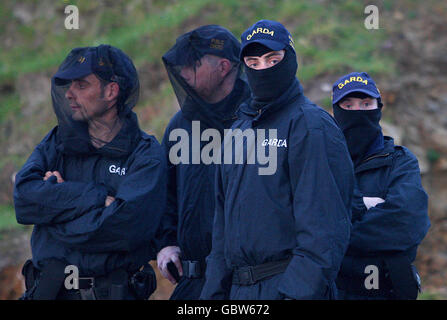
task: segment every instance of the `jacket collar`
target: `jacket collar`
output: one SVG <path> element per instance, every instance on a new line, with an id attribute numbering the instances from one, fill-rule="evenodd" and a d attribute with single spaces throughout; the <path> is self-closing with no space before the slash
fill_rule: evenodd
<path id="1" fill-rule="evenodd" d="M 89 139 L 86 125 L 82 124 L 75 129 L 83 130 L 82 134 L 74 135 L 60 135 L 58 140 L 57 150 L 68 155 L 90 155 L 97 154 L 108 157 L 115 158 L 125 157 L 132 153 L 134 149 L 139 142 L 141 135 L 136 114 L 130 110 L 122 117 L 123 123 L 122 128 L 114 138 L 109 143 L 98 149 L 92 146 Z"/>
<path id="2" fill-rule="evenodd" d="M 252 99 L 245 103 L 240 106 L 240 112 L 239 116 L 243 119 L 249 119 L 255 121 L 259 121 L 263 118 L 272 113 L 278 110 L 282 107 L 290 104 L 303 97 L 303 89 L 297 78 L 295 79 L 286 91 L 279 98 L 275 100 L 270 103 L 261 105 L 257 104 L 255 100 Z"/>
<path id="3" fill-rule="evenodd" d="M 190 121 L 196 120 L 201 122 L 205 127 L 214 128 L 222 131 L 226 128 L 230 127 L 232 123 L 236 118 L 237 109 L 242 102 L 248 99 L 250 93 L 248 85 L 244 80 L 237 78 L 231 93 L 221 101 L 215 104 L 206 103 L 200 98 L 189 95 L 181 109 L 183 116 Z"/>
<path id="4" fill-rule="evenodd" d="M 141 136 L 139 127 L 137 117 L 135 113 L 131 111 L 127 116 L 123 118 L 124 121 L 123 126 L 116 136 L 107 144 L 101 148 L 96 151 L 102 155 L 114 158 L 125 157 L 132 153 L 139 141 Z"/>
<path id="5" fill-rule="evenodd" d="M 384 145 L 383 149 L 371 155 L 361 162 L 355 169 L 355 173 L 357 173 L 371 169 L 386 166 L 392 166 L 392 156 L 395 147 L 393 138 L 384 135 Z"/>

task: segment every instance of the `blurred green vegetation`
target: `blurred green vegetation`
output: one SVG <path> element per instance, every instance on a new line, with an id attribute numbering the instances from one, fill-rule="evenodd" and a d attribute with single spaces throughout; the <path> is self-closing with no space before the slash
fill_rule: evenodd
<path id="1" fill-rule="evenodd" d="M 280 20 L 288 29 L 294 38 L 299 64 L 298 77 L 305 84 L 328 75 L 334 80 L 342 74 L 356 70 L 366 71 L 373 76 L 394 73 L 394 59 L 381 49 L 389 36 L 387 27 L 376 30 L 367 30 L 364 26 L 364 9 L 369 1 L 347 0 L 321 1 L 273 0 L 227 1 L 204 0 L 155 0 L 151 1 L 133 0 L 123 2 L 75 0 L 41 1 L 25 0 L 18 4 L 14 1 L 0 1 L 0 40 L 8 42 L 7 50 L 0 50 L 0 128 L 3 133 L 0 139 L 0 146 L 4 151 L 0 163 L 0 171 L 8 164 L 18 170 L 32 151 L 29 146 L 37 144 L 55 123 L 50 106 L 50 96 L 43 107 L 42 118 L 38 120 L 24 113 L 25 103 L 17 87 L 17 83 L 29 74 L 38 73 L 48 76 L 48 80 L 72 48 L 106 43 L 119 47 L 132 58 L 143 79 L 142 96 L 136 110 L 139 116 L 141 127 L 160 139 L 170 118 L 176 111 L 177 103 L 161 62 L 161 57 L 174 43 L 178 36 L 196 27 L 206 24 L 219 24 L 229 29 L 239 38 L 243 31 L 260 19 Z M 64 26 L 65 15 L 64 10 L 67 4 L 78 5 L 80 30 L 66 30 Z M 27 141 L 26 147 L 9 149 L 10 138 Z M 18 7 L 27 9 L 31 17 L 27 20 L 16 13 Z M 330 106 L 329 94 L 321 103 L 324 108 Z M 2 213 L 4 221 L 16 221 L 6 219 L 8 210 L 4 207 Z M 386 10 L 393 10 L 394 3 L 386 3 Z"/>
<path id="2" fill-rule="evenodd" d="M 243 1 L 236 0 L 216 1 L 212 0 L 156 1 L 143 1 L 139 0 L 120 2 L 76 0 L 70 1 L 53 1 L 50 6 L 54 13 L 33 20 L 27 24 L 20 23 L 14 13 L 14 1 L 0 2 L 0 37 L 5 37 L 7 33 L 14 32 L 14 47 L 0 51 L 0 88 L 13 86 L 16 79 L 22 75 L 35 72 L 53 72 L 73 47 L 88 46 L 106 43 L 119 47 L 131 56 L 137 68 L 151 67 L 155 65 L 161 65 L 161 56 L 174 42 L 177 36 L 199 25 L 215 23 L 225 26 L 239 38 L 241 33 L 249 26 L 260 19 L 271 19 L 281 21 L 291 32 L 294 38 L 299 62 L 298 77 L 304 82 L 326 74 L 340 74 L 346 71 L 364 70 L 373 75 L 391 73 L 394 69 L 393 60 L 382 52 L 381 48 L 387 37 L 386 29 L 368 30 L 364 27 L 364 11 L 367 1 L 347 0 L 343 1 L 321 1 L 317 2 L 292 0 L 276 1 L 262 0 Z M 16 92 L 8 92 L 4 94 L 0 91 L 0 102 L 2 106 L 0 113 L 0 125 L 9 113 L 20 110 L 19 98 Z M 78 5 L 81 25 L 79 30 L 65 30 L 64 25 L 64 9 L 67 4 Z M 29 0 L 22 3 L 36 7 L 38 2 Z M 392 5 L 388 3 L 385 9 L 390 10 Z M 153 101 L 140 101 L 152 105 Z M 163 132 L 156 132 L 158 138 Z"/>
<path id="3" fill-rule="evenodd" d="M 0 124 L 3 123 L 4 119 L 10 114 L 15 111 L 18 111 L 20 108 L 20 101 L 18 93 L 14 92 L 9 92 L 5 94 L 0 96 Z"/>
<path id="4" fill-rule="evenodd" d="M 418 296 L 418 300 L 444 300 L 447 298 L 437 293 L 431 292 L 423 292 Z"/>
<path id="5" fill-rule="evenodd" d="M 316 2 L 291 0 L 277 1 L 254 0 L 242 2 L 238 0 L 215 1 L 206 0 L 164 1 L 150 1 L 150 7 L 142 1 L 109 2 L 74 0 L 69 3 L 78 6 L 80 14 L 80 30 L 66 30 L 63 26 L 65 15 L 60 15 L 68 1 L 56 1 L 54 4 L 57 14 L 49 18 L 38 19 L 29 25 L 22 25 L 13 20 L 13 1 L 7 1 L 0 4 L 0 17 L 3 25 L 9 21 L 17 24 L 15 31 L 17 44 L 10 50 L 1 50 L 0 55 L 0 82 L 10 81 L 20 74 L 45 70 L 57 67 L 71 49 L 75 47 L 107 43 L 121 48 L 133 58 L 137 67 L 149 62 L 160 63 L 160 57 L 173 43 L 176 37 L 196 25 L 213 23 L 223 25 L 229 29 L 238 37 L 249 26 L 259 19 L 273 19 L 283 22 L 293 35 L 299 59 L 305 61 L 300 68 L 299 75 L 304 81 L 326 72 L 334 73 L 347 67 L 354 69 L 365 69 L 372 73 L 392 72 L 392 64 L 389 58 L 381 54 L 380 48 L 386 34 L 384 30 L 367 30 L 363 25 L 365 17 L 363 12 L 366 2 L 353 0 Z M 91 14 L 95 16 L 94 25 L 85 24 Z M 1 28 L 0 34 L 9 32 L 9 28 Z"/>
<path id="6" fill-rule="evenodd" d="M 6 205 L 0 205 L 0 231 L 7 229 L 17 228 L 22 226 L 18 225 L 15 216 L 14 209 L 12 206 Z"/>
<path id="7" fill-rule="evenodd" d="M 441 155 L 437 150 L 432 149 L 428 149 L 427 152 L 426 157 L 427 155 L 427 159 L 430 163 L 434 163 L 440 159 Z"/>

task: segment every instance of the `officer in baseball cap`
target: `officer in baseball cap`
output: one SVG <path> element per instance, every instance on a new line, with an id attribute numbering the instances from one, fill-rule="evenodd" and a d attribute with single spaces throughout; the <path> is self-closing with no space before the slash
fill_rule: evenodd
<path id="1" fill-rule="evenodd" d="M 61 65 L 55 75 L 53 76 L 55 85 L 59 87 L 65 86 L 75 79 L 80 79 L 91 74 L 95 75 L 104 83 L 116 82 L 119 86 L 119 99 L 117 105 L 119 112 L 132 109 L 139 97 L 139 81 L 137 72 L 130 58 L 123 52 L 119 49 L 109 45 L 100 45 L 96 47 L 91 47 L 77 48 L 73 49 Z"/>
<path id="2" fill-rule="evenodd" d="M 260 20 L 242 34 L 241 39 L 241 48 L 240 57 L 241 61 L 245 62 L 245 70 L 252 94 L 254 98 L 253 100 L 260 105 L 264 102 L 273 101 L 284 93 L 295 81 L 298 64 L 293 40 L 288 30 L 279 22 L 267 20 Z"/>
<path id="3" fill-rule="evenodd" d="M 225 164 L 219 166 L 216 176 L 216 204 L 212 251 L 207 259 L 206 282 L 201 295 L 202 299 L 330 299 L 336 296 L 335 278 L 349 241 L 350 202 L 354 179 L 351 161 L 342 133 L 331 116 L 304 96 L 302 88 L 296 76 L 298 65 L 292 38 L 288 30 L 278 21 L 260 20 L 243 32 L 240 58 L 243 63 L 252 94 L 251 98 L 240 106 L 239 119 L 233 124 L 232 129 L 253 129 L 257 141 L 262 141 L 257 148 L 268 148 L 268 154 L 276 154 L 276 168 L 269 175 L 261 175 L 258 170 L 265 165 L 259 163 Z M 265 136 L 266 130 L 270 136 L 272 128 L 276 134 L 275 138 Z"/>
<path id="4" fill-rule="evenodd" d="M 383 105 L 380 92 L 372 78 L 365 72 L 353 72 L 339 78 L 334 84 L 332 97 L 334 116 L 343 132 L 355 168 L 356 184 L 354 191 L 352 209 L 352 229 L 350 243 L 337 279 L 340 299 L 416 299 L 420 285 L 419 276 L 413 264 L 418 246 L 426 234 L 430 225 L 427 213 L 427 196 L 421 184 L 420 172 L 417 159 L 410 150 L 402 146 L 395 145 L 392 137 L 384 136 L 379 123 Z M 376 267 L 377 276 L 369 288 L 365 285 L 371 265 Z"/>
<path id="5" fill-rule="evenodd" d="M 217 25 L 206 25 L 195 29 L 179 37 L 174 45 L 162 58 L 181 109 L 181 114 L 191 121 L 196 120 L 201 122 L 201 126 L 217 129 L 222 132 L 225 127 L 229 127 L 234 119 L 236 107 L 248 96 L 248 87 L 242 77 L 241 66 L 239 59 L 240 43 L 227 29 Z"/>
<path id="6" fill-rule="evenodd" d="M 34 225 L 32 240 L 32 260 L 27 261 L 23 269 L 26 285 L 23 299 L 38 300 L 60 300 L 147 299 L 155 289 L 155 274 L 148 261 L 156 258 L 151 244 L 165 209 L 166 189 L 166 161 L 161 147 L 155 138 L 142 131 L 139 126 L 137 116 L 132 110 L 138 100 L 139 84 L 137 72 L 130 58 L 119 49 L 108 45 L 101 45 L 96 47 L 74 48 L 67 56 L 52 79 L 51 88 L 53 107 L 57 117 L 58 125 L 50 131 L 36 148 L 16 177 L 14 196 L 17 221 L 22 224 Z M 64 285 L 66 266 L 75 267 L 81 277 L 75 286 Z"/>
<path id="7" fill-rule="evenodd" d="M 382 148 L 384 143 L 381 128 L 379 124 L 382 105 L 380 93 L 373 79 L 365 72 L 353 72 L 342 77 L 334 83 L 332 97 L 334 109 L 334 115 L 339 125 L 345 134 L 348 146 L 354 165 L 358 165 L 362 159 Z M 367 112 L 348 112 L 353 110 L 363 110 Z"/>
<path id="8" fill-rule="evenodd" d="M 188 131 L 188 137 L 192 137 L 193 126 L 199 126 L 200 134 L 206 129 L 216 129 L 223 138 L 224 130 L 229 128 L 235 120 L 237 107 L 250 96 L 248 85 L 243 78 L 239 59 L 240 43 L 227 29 L 217 25 L 204 25 L 180 36 L 174 45 L 162 58 L 170 80 L 180 106 L 179 110 L 170 121 L 166 129 L 162 144 L 169 159 L 171 147 L 177 142 L 169 140 L 171 133 L 179 129 Z M 169 161 L 168 166 L 169 181 L 168 182 L 169 202 L 159 231 L 157 265 L 162 274 L 173 283 L 178 283 L 170 299 L 198 299 L 205 280 L 206 259 L 211 249 L 212 222 L 214 215 L 214 195 L 215 163 L 205 164 L 176 163 Z M 193 155 L 195 142 L 189 140 L 188 155 Z M 201 144 L 199 153 L 205 144 Z"/>

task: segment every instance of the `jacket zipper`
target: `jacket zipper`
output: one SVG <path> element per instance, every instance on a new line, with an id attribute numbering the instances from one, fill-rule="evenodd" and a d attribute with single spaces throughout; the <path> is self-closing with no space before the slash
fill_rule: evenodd
<path id="1" fill-rule="evenodd" d="M 375 155 L 368 158 L 361 162 L 364 163 L 372 159 L 380 157 L 386 157 L 390 155 L 390 153 L 385 153 L 387 154 Z"/>

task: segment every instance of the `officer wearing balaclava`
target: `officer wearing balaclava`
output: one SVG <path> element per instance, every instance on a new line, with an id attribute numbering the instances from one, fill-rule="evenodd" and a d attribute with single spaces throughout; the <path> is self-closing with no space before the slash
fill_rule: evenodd
<path id="1" fill-rule="evenodd" d="M 102 45 L 95 47 L 74 48 L 68 55 L 52 78 L 52 101 L 58 124 L 40 143 L 17 175 L 14 192 L 14 199 L 17 221 L 22 224 L 34 225 L 31 241 L 32 259 L 26 262 L 22 272 L 25 277 L 26 290 L 22 299 L 45 300 L 147 299 L 155 289 L 155 273 L 147 262 L 155 258 L 154 249 L 149 245 L 155 234 L 165 207 L 166 191 L 166 165 L 162 150 L 157 140 L 140 129 L 136 115 L 132 110 L 138 100 L 139 86 L 138 74 L 130 58 L 119 49 L 108 45 Z"/>
<path id="2" fill-rule="evenodd" d="M 262 20 L 257 22 L 243 33 L 240 58 L 243 63 L 252 95 L 248 102 L 241 105 L 239 115 L 232 128 L 256 136 L 256 154 L 273 154 L 274 170 L 268 174 L 259 174 L 265 164 L 257 157 L 254 164 L 244 159 L 241 164 L 235 162 L 220 164 L 216 177 L 216 204 L 212 250 L 207 259 L 206 283 L 201 295 L 201 299 L 333 299 L 336 294 L 335 279 L 349 241 L 351 196 L 354 184 L 353 168 L 342 132 L 329 114 L 306 98 L 297 77 L 297 59 L 292 37 L 282 24 L 274 21 Z M 229 151 L 224 147 L 224 155 Z"/>
<path id="3" fill-rule="evenodd" d="M 427 213 L 427 196 L 421 184 L 420 172 L 417 159 L 407 148 L 394 144 L 393 138 L 384 136 L 379 123 L 383 106 L 380 93 L 371 77 L 365 72 L 353 72 L 342 77 L 334 83 L 332 97 L 334 116 L 346 139 L 349 151 L 355 168 L 356 186 L 354 193 L 352 215 L 352 229 L 350 243 L 337 280 L 339 299 L 416 299 L 420 285 L 419 275 L 412 263 L 415 259 L 418 246 L 426 234 L 430 225 Z"/>
<path id="4" fill-rule="evenodd" d="M 247 83 L 242 76 L 239 58 L 240 42 L 226 29 L 217 25 L 204 25 L 180 36 L 173 47 L 168 50 L 162 58 L 181 109 L 171 119 L 166 129 L 162 143 L 168 160 L 168 203 L 156 242 L 158 247 L 157 264 L 161 274 L 174 284 L 178 283 L 170 299 L 178 300 L 199 298 L 205 279 L 206 259 L 211 249 L 211 238 L 214 213 L 214 183 L 216 163 L 206 163 L 201 156 L 206 150 L 207 141 L 197 141 L 205 132 L 214 132 L 216 136 L 223 138 L 224 130 L 229 128 L 236 118 L 236 112 L 241 102 L 247 99 L 250 95 Z M 172 157 L 172 152 L 178 144 L 183 146 L 179 152 L 185 161 L 176 162 Z M 174 136 L 175 132 L 183 132 L 187 138 L 180 141 Z"/>

